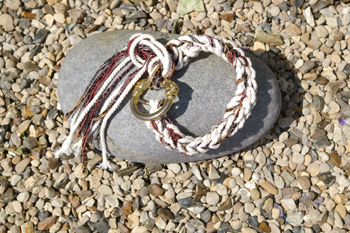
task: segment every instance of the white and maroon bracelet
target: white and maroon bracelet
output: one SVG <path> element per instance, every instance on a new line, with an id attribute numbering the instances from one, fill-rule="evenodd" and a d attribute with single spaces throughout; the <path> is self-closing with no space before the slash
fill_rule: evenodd
<path id="1" fill-rule="evenodd" d="M 103 160 L 100 167 L 104 169 L 110 168 L 107 156 L 107 146 L 105 141 L 106 127 L 108 121 L 112 114 L 119 108 L 121 103 L 134 86 L 131 104 L 132 111 L 136 117 L 142 120 L 146 120 L 146 125 L 155 132 L 157 140 L 164 144 L 167 149 L 178 151 L 186 156 L 190 156 L 200 153 L 204 153 L 211 149 L 217 149 L 223 140 L 234 135 L 244 124 L 256 102 L 257 85 L 255 79 L 256 74 L 249 58 L 245 56 L 244 51 L 236 46 L 233 42 L 220 37 L 212 37 L 205 35 L 199 36 L 193 35 L 183 36 L 169 41 L 165 47 L 151 36 L 146 34 L 136 34 L 130 38 L 126 48 L 114 55 L 105 62 L 95 74 L 85 91 L 71 111 L 66 114 L 66 119 L 73 114 L 70 133 L 60 149 L 54 153 L 57 158 L 63 154 L 69 154 L 73 153 L 77 156 L 82 155 L 85 169 L 87 164 L 86 147 L 87 142 L 94 142 L 94 138 L 99 134 Z M 190 60 L 198 55 L 200 51 L 211 52 L 222 58 L 233 66 L 237 73 L 236 83 L 237 87 L 235 95 L 227 105 L 223 118 L 213 127 L 209 133 L 201 137 L 194 138 L 183 134 L 171 121 L 165 114 L 175 98 L 178 90 L 176 84 L 170 81 L 171 76 L 175 71 L 180 70 L 186 66 Z M 150 100 L 150 114 L 141 114 L 136 107 L 140 96 L 150 86 L 154 88 L 165 87 L 166 93 L 166 99 L 161 108 L 158 100 Z M 134 71 L 124 82 L 119 81 L 130 71 Z M 140 78 L 147 73 L 150 78 L 139 82 Z M 103 103 L 102 107 L 99 111 L 99 106 Z"/>

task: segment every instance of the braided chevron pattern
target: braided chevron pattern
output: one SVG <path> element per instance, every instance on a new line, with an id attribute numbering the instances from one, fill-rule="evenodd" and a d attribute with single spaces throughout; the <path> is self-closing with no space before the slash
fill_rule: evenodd
<path id="1" fill-rule="evenodd" d="M 200 153 L 205 153 L 210 149 L 214 149 L 218 148 L 221 142 L 225 139 L 234 135 L 244 124 L 256 102 L 257 85 L 255 79 L 256 75 L 251 63 L 250 59 L 244 56 L 244 51 L 236 46 L 233 42 L 224 39 L 220 37 L 198 36 L 183 36 L 170 41 L 166 46 L 171 49 L 173 57 L 173 61 L 176 61 L 175 70 L 179 70 L 186 66 L 190 59 L 197 56 L 200 51 L 209 52 L 213 53 L 222 58 L 227 62 L 233 65 L 237 73 L 237 85 L 236 94 L 226 106 L 226 111 L 222 119 L 213 127 L 209 133 L 201 137 L 194 138 L 191 136 L 185 135 L 179 130 L 177 126 L 173 124 L 169 118 L 163 117 L 146 123 L 147 127 L 151 129 L 155 132 L 157 140 L 164 144 L 167 149 L 175 150 L 180 152 L 187 156 L 191 156 Z M 151 108 L 150 112 L 156 111 L 159 104 L 156 100 L 150 101 Z M 225 53 L 225 45 L 231 45 L 232 49 L 229 50 L 229 53 Z"/>
<path id="2" fill-rule="evenodd" d="M 233 66 L 237 73 L 237 85 L 236 94 L 227 105 L 223 119 L 213 126 L 210 132 L 204 136 L 195 138 L 185 135 L 165 116 L 152 121 L 146 122 L 147 127 L 155 132 L 157 140 L 164 144 L 167 149 L 175 150 L 187 156 L 191 156 L 198 153 L 204 153 L 210 149 L 216 149 L 224 139 L 235 134 L 244 124 L 256 102 L 257 85 L 255 79 L 255 73 L 249 58 L 245 57 L 243 50 L 239 48 L 232 42 L 221 37 L 199 36 L 182 36 L 167 43 L 166 47 L 147 34 L 135 34 L 130 39 L 126 47 L 106 61 L 95 74 L 85 91 L 71 111 L 67 113 L 66 118 L 73 114 L 72 124 L 70 133 L 60 149 L 54 153 L 56 157 L 66 154 L 74 153 L 77 157 L 82 155 L 84 168 L 87 166 L 86 145 L 88 141 L 94 143 L 98 135 L 102 149 L 102 160 L 101 168 L 105 169 L 111 167 L 107 157 L 106 132 L 106 127 L 109 120 L 136 83 L 146 73 L 150 76 L 161 66 L 161 74 L 152 78 L 152 87 L 159 87 L 160 79 L 170 78 L 174 71 L 184 68 L 192 58 L 196 57 L 201 51 L 214 53 Z M 151 113 L 156 111 L 160 103 L 156 100 L 149 100 Z M 128 71 L 133 71 L 124 81 L 120 80 Z"/>

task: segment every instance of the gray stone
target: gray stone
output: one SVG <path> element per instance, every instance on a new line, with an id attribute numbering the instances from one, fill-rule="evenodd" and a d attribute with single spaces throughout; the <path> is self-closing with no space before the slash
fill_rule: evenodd
<path id="1" fill-rule="evenodd" d="M 23 18 L 19 20 L 19 27 L 24 28 L 22 29 L 27 29 L 31 24 L 31 20 L 26 18 Z"/>
<path id="2" fill-rule="evenodd" d="M 153 132 L 148 129 L 143 122 L 135 118 L 130 111 L 129 104 L 130 95 L 123 103 L 119 112 L 114 115 L 107 130 L 107 143 L 109 151 L 115 156 L 133 161 L 152 163 L 164 163 L 196 161 L 221 157 L 244 148 L 255 142 L 272 128 L 280 112 L 281 100 L 279 88 L 273 74 L 263 62 L 251 55 L 247 54 L 251 59 L 257 74 L 258 91 L 257 96 L 257 103 L 245 124 L 234 136 L 222 142 L 221 146 L 215 150 L 210 150 L 206 153 L 187 157 L 177 152 L 168 150 L 156 140 Z M 178 96 L 168 113 L 168 117 L 186 134 L 203 135 L 209 132 L 212 126 L 216 124 L 223 116 L 225 107 L 232 97 L 235 90 L 235 72 L 230 65 L 217 56 L 201 53 L 197 58 L 192 60 L 186 68 L 175 73 L 171 79 L 175 80 L 180 89 Z M 88 38 L 76 46 L 68 53 L 60 70 L 58 90 L 59 101 L 65 113 L 71 109 L 100 65 L 119 49 L 125 47 L 129 38 L 137 31 L 115 31 L 96 35 Z M 169 40 L 179 35 L 175 35 L 152 32 L 153 36 L 165 43 Z M 150 91 L 145 95 L 145 99 L 156 98 L 164 98 L 164 90 Z"/>
<path id="3" fill-rule="evenodd" d="M 108 233 L 109 229 L 109 227 L 107 223 L 105 223 L 107 222 L 102 220 L 96 223 L 90 222 L 88 222 L 89 227 L 97 231 L 100 233 Z"/>
<path id="4" fill-rule="evenodd" d="M 291 212 L 293 213 L 289 213 L 286 219 L 286 221 L 293 225 L 300 225 L 303 221 L 303 216 L 304 216 L 302 212 Z"/>
<path id="5" fill-rule="evenodd" d="M 50 32 L 44 29 L 40 29 L 36 34 L 34 39 L 32 43 L 40 43 L 44 42 L 49 33 Z"/>
<path id="6" fill-rule="evenodd" d="M 312 6 L 313 12 L 315 13 L 319 11 L 328 5 L 329 5 L 329 1 L 327 0 L 320 0 L 319 2 L 318 0 L 316 4 Z"/>
<path id="7" fill-rule="evenodd" d="M 90 233 L 91 231 L 88 227 L 84 226 L 80 226 L 82 227 L 77 228 L 76 233 Z"/>
<path id="8" fill-rule="evenodd" d="M 304 2 L 304 0 L 296 0 L 294 1 L 293 2 L 293 6 L 295 6 L 301 8 Z"/>
<path id="9" fill-rule="evenodd" d="M 131 12 L 138 11 L 136 10 L 138 9 L 131 4 L 127 3 L 123 3 L 118 7 L 121 9 L 125 9 Z"/>
<path id="10" fill-rule="evenodd" d="M 307 61 L 301 66 L 300 71 L 303 75 L 304 74 L 311 70 L 312 69 L 316 66 L 316 63 L 312 61 Z"/>
<path id="11" fill-rule="evenodd" d="M 184 20 L 184 24 L 183 22 L 184 27 L 186 27 L 188 29 L 192 30 L 196 27 L 194 25 L 191 21 L 187 20 Z"/>
<path id="12" fill-rule="evenodd" d="M 350 75 L 350 64 L 348 64 L 344 67 L 343 71 L 346 75 Z"/>
<path id="13" fill-rule="evenodd" d="M 48 118 L 51 119 L 55 119 L 58 115 L 58 111 L 55 109 L 51 109 L 48 113 Z"/>
<path id="14" fill-rule="evenodd" d="M 36 139 L 33 137 L 28 137 L 24 139 L 23 144 L 26 148 L 31 149 L 38 147 L 38 143 Z"/>
<path id="15" fill-rule="evenodd" d="M 177 6 L 177 1 L 172 0 L 168 0 L 166 1 L 169 8 L 171 12 L 176 12 Z"/>
<path id="16" fill-rule="evenodd" d="M 4 125 L 6 126 L 1 126 L 0 129 L 0 144 L 2 144 L 5 140 L 5 135 L 7 131 L 8 127 L 8 125 Z"/>
<path id="17" fill-rule="evenodd" d="M 287 118 L 282 118 L 278 121 L 278 125 L 282 128 L 292 127 L 296 125 L 296 122 L 294 118 L 290 117 L 285 117 Z"/>
<path id="18" fill-rule="evenodd" d="M 145 18 L 147 18 L 147 14 L 145 12 L 141 11 L 137 11 L 135 12 L 134 12 L 127 17 L 126 18 L 126 19 L 131 20 Z"/>
<path id="19" fill-rule="evenodd" d="M 8 182 L 9 184 L 8 178 L 4 177 L 5 176 L 0 176 L 0 194 L 3 194 L 7 188 L 8 186 Z"/>
<path id="20" fill-rule="evenodd" d="M 39 221 L 42 221 L 50 216 L 50 212 L 46 211 L 41 211 L 43 212 L 39 212 L 38 215 Z"/>
<path id="21" fill-rule="evenodd" d="M 159 30 L 163 29 L 166 21 L 164 19 L 158 18 L 155 20 L 156 25 Z"/>
<path id="22" fill-rule="evenodd" d="M 212 216 L 210 211 L 208 210 L 204 211 L 204 212 L 200 214 L 202 220 L 207 223 L 208 222 L 210 221 L 211 217 Z"/>
<path id="23" fill-rule="evenodd" d="M 257 216 L 250 216 L 248 219 L 249 224 L 253 227 L 255 228 L 258 227 L 259 223 L 257 219 Z"/>

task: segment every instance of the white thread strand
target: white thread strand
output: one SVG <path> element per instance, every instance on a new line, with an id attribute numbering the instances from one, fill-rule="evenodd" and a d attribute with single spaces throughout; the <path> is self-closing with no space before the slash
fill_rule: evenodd
<path id="1" fill-rule="evenodd" d="M 179 150 L 183 153 L 185 152 L 179 148 L 186 148 L 185 153 L 188 155 L 193 155 L 199 153 L 204 153 L 210 149 L 216 149 L 219 145 L 222 137 L 233 136 L 239 129 L 243 127 L 245 120 L 249 117 L 251 110 L 255 105 L 256 99 L 257 86 L 255 80 L 255 72 L 252 68 L 250 59 L 246 57 L 245 58 L 248 64 L 247 66 L 243 66 L 244 59 L 238 56 L 234 62 L 236 68 L 237 76 L 237 80 L 241 78 L 246 73 L 247 79 L 245 84 L 241 82 L 237 85 L 236 92 L 236 96 L 231 99 L 226 108 L 232 108 L 240 105 L 241 100 L 243 99 L 238 115 L 235 118 L 235 113 L 229 112 L 224 114 L 224 119 L 228 119 L 226 121 L 222 121 L 218 126 L 214 126 L 210 132 L 202 137 L 193 138 L 187 136 L 177 140 L 178 146 L 176 147 L 170 138 L 168 130 L 170 128 L 181 136 L 181 132 L 173 123 L 162 125 L 163 120 L 159 119 L 154 120 L 157 126 L 157 130 L 161 132 L 162 137 L 159 136 L 160 133 L 156 132 L 156 137 L 158 141 L 163 141 L 167 142 L 166 148 L 172 147 L 170 149 Z M 175 68 L 177 70 L 182 69 L 192 57 L 197 56 L 200 51 L 211 52 L 222 58 L 228 62 L 226 55 L 222 52 L 223 48 L 222 47 L 223 43 L 228 43 L 240 54 L 244 56 L 244 51 L 230 41 L 222 39 L 221 37 L 212 38 L 212 43 L 209 42 L 210 38 L 203 36 L 182 36 L 177 39 L 169 41 L 168 44 L 178 45 L 171 48 L 176 59 L 178 59 Z M 230 129 L 233 124 L 237 124 L 236 128 L 228 135 Z M 182 42 L 187 41 L 188 43 L 181 45 L 180 41 Z M 146 124 L 150 129 L 150 123 L 146 122 Z M 180 56 L 184 53 L 184 57 Z"/>
<path id="2" fill-rule="evenodd" d="M 117 109 L 136 83 L 146 72 L 150 75 L 157 69 L 157 65 L 161 63 L 162 77 L 168 77 L 173 71 L 173 62 L 176 61 L 175 70 L 179 70 L 185 67 L 191 59 L 197 56 L 201 51 L 210 52 L 216 55 L 232 65 L 236 69 L 237 82 L 235 95 L 229 102 L 226 107 L 229 110 L 225 112 L 222 120 L 216 125 L 212 127 L 209 133 L 201 137 L 194 137 L 183 134 L 178 127 L 165 117 L 162 117 L 152 121 L 146 121 L 146 126 L 150 129 L 154 131 L 156 139 L 162 143 L 167 149 L 178 151 L 188 156 L 200 153 L 204 153 L 211 149 L 218 148 L 222 140 L 235 134 L 239 129 L 243 127 L 246 120 L 250 115 L 252 109 L 256 103 L 257 84 L 255 80 L 256 73 L 252 66 L 250 59 L 245 56 L 244 51 L 236 46 L 233 42 L 218 36 L 212 37 L 207 36 L 187 35 L 168 41 L 167 46 L 171 53 L 168 52 L 167 48 L 157 41 L 152 36 L 145 34 L 135 34 L 130 39 L 130 43 L 127 57 L 121 62 L 116 67 L 100 88 L 90 103 L 84 109 L 82 104 L 78 106 L 73 116 L 71 131 L 61 148 L 55 152 L 55 157 L 64 153 L 68 154 L 73 152 L 76 156 L 81 154 L 82 140 L 77 141 L 72 145 L 74 135 L 86 115 L 91 109 L 117 74 L 130 62 L 140 69 L 116 101 L 115 100 L 124 83 L 119 84 L 114 91 L 111 92 L 103 104 L 100 114 L 110 108 L 107 114 L 101 119 L 96 122 L 93 126 L 89 136 L 96 135 L 99 127 L 100 144 L 102 151 L 102 164 L 100 165 L 102 169 L 110 168 L 107 155 L 106 132 L 107 123 L 112 115 Z M 146 49 L 156 55 L 150 60 L 144 60 L 136 54 L 137 49 Z M 158 110 L 160 100 L 149 100 L 150 108 L 151 113 Z M 232 62 L 228 59 L 229 54 L 233 54 Z M 114 100 L 115 103 L 110 107 Z"/>
<path id="3" fill-rule="evenodd" d="M 79 125 L 93 105 L 94 105 L 103 92 L 107 87 L 117 73 L 130 61 L 130 57 L 126 57 L 121 63 L 121 64 L 116 67 L 112 73 L 107 79 L 100 89 L 94 97 L 93 99 L 81 113 L 73 126 L 70 130 L 70 134 L 69 134 L 59 150 L 54 153 L 56 158 L 63 154 L 68 154 L 72 153 L 70 146 L 71 145 L 73 141 L 74 135 Z"/>

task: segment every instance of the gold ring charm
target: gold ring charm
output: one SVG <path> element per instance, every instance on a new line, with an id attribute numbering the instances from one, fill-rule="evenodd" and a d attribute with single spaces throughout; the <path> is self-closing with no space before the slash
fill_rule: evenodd
<path id="1" fill-rule="evenodd" d="M 170 108 L 173 102 L 173 101 L 176 97 L 179 90 L 179 89 L 175 82 L 172 81 L 168 79 L 165 79 L 162 84 L 165 90 L 165 97 L 166 97 L 163 105 L 160 109 L 155 112 L 151 114 L 145 114 L 140 112 L 137 106 L 138 103 L 143 92 L 147 90 L 150 86 L 150 79 L 143 79 L 136 84 L 132 94 L 132 97 L 130 103 L 131 110 L 135 117 L 141 120 L 145 121 L 149 121 L 154 120 L 165 115 Z"/>

